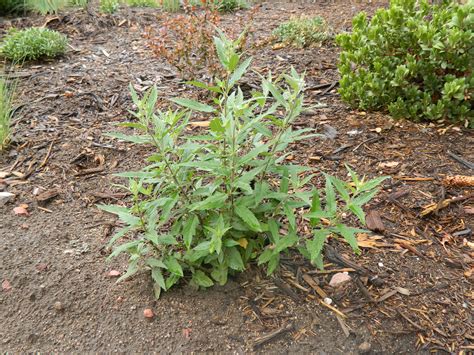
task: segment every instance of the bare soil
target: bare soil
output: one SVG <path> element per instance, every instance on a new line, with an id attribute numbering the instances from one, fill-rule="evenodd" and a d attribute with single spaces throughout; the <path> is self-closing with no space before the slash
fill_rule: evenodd
<path id="1" fill-rule="evenodd" d="M 328 259 L 327 271 L 319 272 L 295 255 L 287 255 L 275 276 L 268 277 L 254 265 L 224 286 L 198 292 L 182 284 L 155 301 L 149 275 L 143 274 L 119 285 L 108 272 L 126 270 L 126 259 L 105 262 L 110 251 L 104 248 L 117 223 L 113 217 L 96 209 L 95 204 L 127 201 L 122 192 L 111 187 L 112 182 L 120 181 L 111 174 L 142 167 L 147 150 L 116 141 L 103 134 L 115 129 L 115 124 L 125 120 L 132 105 L 127 86 L 130 82 L 140 92 L 156 83 L 164 100 L 171 96 L 196 95 L 167 63 L 153 56 L 142 33 L 147 26 L 159 27 L 162 16 L 159 10 L 123 9 L 112 17 L 75 10 L 54 17 L 0 18 L 0 35 L 11 26 L 45 25 L 68 34 L 71 45 L 65 57 L 54 61 L 33 63 L 18 69 L 18 108 L 14 121 L 14 142 L 0 157 L 0 190 L 15 193 L 15 198 L 0 206 L 0 278 L 3 283 L 0 295 L 0 351 L 5 352 L 111 351 L 116 352 L 205 352 L 342 353 L 412 353 L 416 351 L 472 351 L 474 336 L 473 310 L 473 257 L 474 202 L 472 188 L 443 187 L 440 180 L 449 175 L 473 175 L 473 171 L 449 156 L 449 152 L 474 162 L 474 133 L 460 126 L 395 121 L 383 113 L 354 111 L 341 101 L 336 91 L 338 49 L 331 41 L 317 48 L 299 49 L 275 46 L 268 38 L 277 25 L 295 14 L 321 15 L 328 20 L 335 32 L 349 29 L 353 15 L 362 9 L 371 13 L 380 5 L 361 2 L 293 3 L 262 2 L 253 22 L 254 70 L 280 72 L 294 66 L 299 72 L 306 71 L 308 104 L 323 103 L 327 106 L 303 115 L 295 126 L 314 128 L 326 138 L 316 138 L 291 147 L 290 159 L 345 178 L 344 163 L 370 177 L 386 174 L 392 176 L 366 210 L 381 217 L 384 228 L 370 237 L 361 236 L 362 255 L 354 256 L 343 242 L 331 241 L 334 252 Z M 332 274 L 347 267 L 354 280 L 335 288 L 328 285 Z M 427 205 L 455 197 L 464 197 L 423 217 L 422 212 Z M 234 27 L 248 16 L 249 10 L 224 16 L 224 26 Z M 332 301 L 333 310 L 321 304 L 321 289 Z M 28 216 L 15 214 L 13 208 L 27 204 Z M 142 316 L 145 308 L 151 308 L 156 316 L 151 321 Z M 256 85 L 256 74 L 245 77 L 243 85 Z M 319 176 L 314 183 L 323 183 Z"/>

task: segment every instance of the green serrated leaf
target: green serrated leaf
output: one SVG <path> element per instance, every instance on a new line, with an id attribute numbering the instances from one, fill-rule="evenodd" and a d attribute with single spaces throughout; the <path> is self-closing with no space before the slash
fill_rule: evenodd
<path id="1" fill-rule="evenodd" d="M 253 214 L 251 210 L 246 207 L 242 205 L 236 205 L 234 209 L 235 213 L 248 225 L 251 230 L 257 232 L 261 232 L 262 230 L 259 222 L 255 215 Z"/>
<path id="2" fill-rule="evenodd" d="M 149 258 L 146 260 L 146 264 L 153 268 L 160 268 L 167 269 L 167 267 L 162 261 L 162 260 L 155 258 Z"/>
<path id="3" fill-rule="evenodd" d="M 120 277 L 117 281 L 117 283 L 121 282 L 131 277 L 137 273 L 139 269 L 138 264 L 139 259 L 137 259 L 129 262 L 129 264 L 126 273 Z"/>
<path id="4" fill-rule="evenodd" d="M 241 255 L 239 251 L 236 247 L 232 247 L 232 248 L 227 249 L 226 254 L 228 264 L 230 268 L 239 271 L 243 271 L 245 268 Z"/>
<path id="5" fill-rule="evenodd" d="M 159 285 L 160 288 L 166 291 L 167 290 L 165 280 L 161 271 L 160 268 L 155 267 L 153 268 L 152 269 L 152 277 L 155 283 Z"/>
<path id="6" fill-rule="evenodd" d="M 225 202 L 226 201 L 228 196 L 227 195 L 223 193 L 218 192 L 211 196 L 210 196 L 204 200 L 201 201 L 190 205 L 189 207 L 190 211 L 200 211 L 214 209 L 218 209 L 223 207 Z"/>
<path id="7" fill-rule="evenodd" d="M 269 261 L 268 260 L 267 271 L 267 276 L 269 276 L 275 271 L 279 264 L 280 258 L 279 254 L 275 254 L 277 255 L 272 255 Z"/>
<path id="8" fill-rule="evenodd" d="M 183 240 L 187 249 L 189 250 L 192 243 L 192 240 L 196 232 L 196 229 L 199 224 L 199 219 L 197 215 L 192 215 L 187 218 L 187 219 L 184 225 L 183 230 Z"/>
<path id="9" fill-rule="evenodd" d="M 177 259 L 171 256 L 170 256 L 165 259 L 164 263 L 166 266 L 169 272 L 177 276 L 182 277 L 184 276 L 182 267 L 181 266 Z"/>
<path id="10" fill-rule="evenodd" d="M 335 214 L 337 209 L 337 204 L 336 195 L 333 187 L 332 182 L 329 176 L 325 174 L 326 182 L 325 189 L 325 193 L 326 211 L 330 213 L 331 214 Z"/>
<path id="11" fill-rule="evenodd" d="M 313 237 L 312 239 L 307 241 L 306 244 L 308 252 L 309 250 L 310 256 L 310 261 L 314 264 L 319 256 L 320 256 L 323 250 L 325 242 L 330 234 L 330 231 L 329 231 L 325 229 L 318 229 L 313 231 Z"/>
<path id="12" fill-rule="evenodd" d="M 251 64 L 252 58 L 250 57 L 244 61 L 233 73 L 229 81 L 229 87 L 230 87 L 234 86 L 237 81 L 240 80 L 243 75 L 247 70 L 250 64 Z"/>
<path id="13" fill-rule="evenodd" d="M 338 224 L 334 227 L 334 231 L 343 237 L 349 244 L 356 253 L 359 254 L 360 252 L 357 239 L 355 235 L 355 234 L 359 232 L 363 232 L 363 230 L 350 227 L 347 226 L 343 224 Z"/>
<path id="14" fill-rule="evenodd" d="M 198 286 L 205 287 L 205 288 L 213 286 L 214 283 L 213 282 L 204 272 L 200 270 L 196 270 L 193 275 L 192 279 Z"/>

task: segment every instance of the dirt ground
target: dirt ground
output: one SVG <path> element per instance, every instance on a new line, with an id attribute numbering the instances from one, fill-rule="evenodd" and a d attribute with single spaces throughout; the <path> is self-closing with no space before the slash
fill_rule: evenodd
<path id="1" fill-rule="evenodd" d="M 65 57 L 58 60 L 28 64 L 14 72 L 19 81 L 18 109 L 14 121 L 14 140 L 9 150 L 0 155 L 0 190 L 15 193 L 15 198 L 0 206 L 0 277 L 3 289 L 0 293 L 0 351 L 5 352 L 64 352 L 68 351 L 153 352 L 183 352 L 362 353 L 409 353 L 433 350 L 454 352 L 474 350 L 473 288 L 473 257 L 474 202 L 472 189 L 445 187 L 440 182 L 446 175 L 473 175 L 473 171 L 453 158 L 450 153 L 474 162 L 474 133 L 460 126 L 395 121 L 381 113 L 353 111 L 339 99 L 336 86 L 338 49 L 332 42 L 310 49 L 279 48 L 266 40 L 278 24 L 296 14 L 323 15 L 335 31 L 349 30 L 352 16 L 362 9 L 372 13 L 381 2 L 263 2 L 254 18 L 254 70 L 280 72 L 293 66 L 307 75 L 306 102 L 326 105 L 302 116 L 295 126 L 311 127 L 326 136 L 292 146 L 290 159 L 345 178 L 344 163 L 370 177 L 385 174 L 392 176 L 366 210 L 374 216 L 380 216 L 384 227 L 372 236 L 360 236 L 362 256 L 354 256 L 343 242 L 331 241 L 334 252 L 324 273 L 316 270 L 297 256 L 287 255 L 275 276 L 268 277 L 254 265 L 226 285 L 199 292 L 183 285 L 154 300 L 150 275 L 143 274 L 119 285 L 109 272 L 126 270 L 126 260 L 105 261 L 110 251 L 104 247 L 117 224 L 113 216 L 99 211 L 94 204 L 126 201 L 126 197 L 110 183 L 120 181 L 111 174 L 142 167 L 147 150 L 113 140 L 103 134 L 128 117 L 132 105 L 127 86 L 130 82 L 141 92 L 155 83 L 163 97 L 196 95 L 167 63 L 153 56 L 142 33 L 147 25 L 158 27 L 162 17 L 159 10 L 124 9 L 110 17 L 73 10 L 55 17 L 0 19 L 0 36 L 10 26 L 44 25 L 68 34 L 71 45 Z M 334 288 L 328 282 L 336 271 L 349 268 L 353 281 Z M 224 26 L 231 27 L 249 14 L 247 10 L 224 16 Z M 426 206 L 450 198 L 459 199 L 423 217 Z M 333 300 L 332 309 L 321 303 L 321 291 Z M 152 308 L 156 316 L 150 321 L 143 317 L 144 308 Z M 14 214 L 14 208 L 26 204 L 28 215 Z M 242 84 L 255 85 L 256 75 L 248 75 Z"/>

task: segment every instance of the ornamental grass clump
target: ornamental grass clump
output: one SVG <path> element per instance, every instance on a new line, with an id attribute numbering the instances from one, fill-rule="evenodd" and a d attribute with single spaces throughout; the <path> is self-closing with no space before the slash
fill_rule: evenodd
<path id="1" fill-rule="evenodd" d="M 280 42 L 286 45 L 290 45 L 301 48 L 313 45 L 318 45 L 330 38 L 328 27 L 324 19 L 318 15 L 314 17 L 305 17 L 293 18 L 290 20 L 281 24 L 273 31 L 273 35 L 277 37 Z"/>
<path id="2" fill-rule="evenodd" d="M 68 41 L 66 36 L 56 31 L 44 28 L 39 28 L 33 27 L 20 30 L 12 28 L 0 43 L 0 56 L 17 63 L 22 63 L 26 61 L 47 58 L 53 58 L 61 55 L 65 53 Z"/>
<path id="3" fill-rule="evenodd" d="M 388 9 L 379 9 L 371 19 L 363 12 L 354 17 L 352 33 L 339 34 L 336 39 L 342 50 L 338 67 L 341 74 L 340 91 L 342 99 L 354 106 L 362 109 L 387 110 L 395 117 L 412 119 L 418 121 L 424 119 L 433 121 L 446 120 L 463 123 L 474 128 L 473 100 L 474 80 L 473 74 L 474 58 L 474 1 L 469 1 L 465 4 L 460 4 L 456 1 L 445 1 L 438 5 L 433 5 L 424 0 L 393 0 Z"/>

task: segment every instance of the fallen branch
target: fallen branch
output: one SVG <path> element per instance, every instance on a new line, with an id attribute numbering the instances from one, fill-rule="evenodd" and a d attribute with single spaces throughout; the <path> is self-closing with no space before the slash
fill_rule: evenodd
<path id="1" fill-rule="evenodd" d="M 474 163 L 471 162 L 466 160 L 459 156 L 449 151 L 447 151 L 447 155 L 449 156 L 461 164 L 467 167 L 472 170 L 474 170 Z"/>
<path id="2" fill-rule="evenodd" d="M 461 201 L 468 200 L 474 197 L 474 193 L 465 196 L 461 196 L 449 199 L 446 199 L 441 201 L 437 203 L 432 203 L 423 207 L 423 211 L 419 214 L 423 217 L 439 210 L 447 207 L 452 203 Z"/>
<path id="3" fill-rule="evenodd" d="M 282 335 L 293 330 L 294 328 L 293 324 L 289 323 L 284 326 L 266 335 L 260 337 L 255 340 L 253 344 L 253 348 L 255 349 Z"/>

